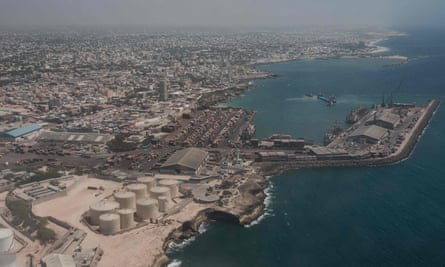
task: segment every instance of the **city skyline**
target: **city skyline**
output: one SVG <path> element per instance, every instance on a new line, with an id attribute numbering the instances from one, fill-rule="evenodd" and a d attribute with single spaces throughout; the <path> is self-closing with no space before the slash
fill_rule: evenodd
<path id="1" fill-rule="evenodd" d="M 43 26 L 66 25 L 131 25 L 161 27 L 175 27 L 179 26 L 188 27 L 196 26 L 217 27 L 235 27 L 239 26 L 248 27 L 277 27 L 284 26 L 288 27 L 306 25 L 358 25 L 391 26 L 405 25 L 438 26 L 445 20 L 445 1 L 430 0 L 426 3 L 412 0 L 404 1 L 399 0 L 385 1 L 381 0 L 373 1 L 353 1 L 349 0 L 331 1 L 321 0 L 313 1 L 303 0 L 296 2 L 281 0 L 272 2 L 263 0 L 257 1 L 245 0 L 239 1 L 231 0 L 223 1 L 219 0 L 210 2 L 201 0 L 177 1 L 179 0 L 145 2 L 140 0 L 120 1 L 116 0 L 108 1 L 95 1 L 43 0 L 38 2 L 26 0 L 11 1 L 3 0 L 0 4 L 0 24 L 4 26 L 11 25 L 24 25 Z"/>

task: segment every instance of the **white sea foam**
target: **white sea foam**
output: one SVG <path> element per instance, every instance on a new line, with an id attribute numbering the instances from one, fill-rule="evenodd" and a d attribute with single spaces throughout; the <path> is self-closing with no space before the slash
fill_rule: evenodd
<path id="1" fill-rule="evenodd" d="M 193 242 L 196 238 L 197 237 L 193 236 L 189 238 L 178 244 L 173 242 L 172 241 L 169 245 L 168 252 L 177 251 L 181 250 Z M 209 228 L 209 224 L 207 223 L 203 223 L 199 226 L 198 231 L 198 233 L 201 234 L 205 233 L 208 229 Z"/>
<path id="2" fill-rule="evenodd" d="M 204 233 L 208 230 L 209 226 L 209 224 L 204 222 L 204 223 L 201 224 L 198 229 L 199 234 L 203 234 Z"/>
<path id="3" fill-rule="evenodd" d="M 174 260 L 167 265 L 167 267 L 180 267 L 182 264 L 183 263 L 179 260 L 175 260 L 177 259 Z"/>
<path id="4" fill-rule="evenodd" d="M 171 242 L 169 245 L 167 253 L 169 253 L 173 251 L 177 251 L 181 250 L 193 242 L 196 238 L 197 237 L 193 236 L 188 239 L 187 239 L 180 243 L 177 243 Z"/>
<path id="5" fill-rule="evenodd" d="M 273 211 L 271 207 L 271 205 L 273 198 L 273 192 L 274 186 L 271 182 L 269 186 L 269 187 L 265 189 L 264 193 L 266 194 L 266 198 L 264 200 L 265 209 L 264 207 L 264 213 L 255 220 L 250 223 L 250 224 L 244 226 L 247 228 L 249 228 L 260 223 L 263 220 L 268 217 L 274 216 L 273 215 Z"/>

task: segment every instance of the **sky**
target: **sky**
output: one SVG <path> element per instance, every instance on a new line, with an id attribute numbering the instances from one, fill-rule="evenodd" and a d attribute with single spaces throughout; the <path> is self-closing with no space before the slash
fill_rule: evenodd
<path id="1" fill-rule="evenodd" d="M 445 0 L 0 0 L 0 25 L 131 25 L 154 26 L 204 26 L 209 27 L 268 26 L 333 25 L 372 25 L 381 26 L 404 25 L 445 25 Z"/>

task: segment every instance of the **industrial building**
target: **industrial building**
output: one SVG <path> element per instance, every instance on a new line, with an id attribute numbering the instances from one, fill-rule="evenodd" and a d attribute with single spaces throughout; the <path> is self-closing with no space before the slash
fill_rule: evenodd
<path id="1" fill-rule="evenodd" d="M 379 126 L 375 125 L 371 125 L 367 126 L 362 126 L 358 128 L 352 132 L 348 139 L 354 141 L 361 143 L 373 143 L 373 144 L 377 143 L 386 135 L 388 130 Z"/>
<path id="2" fill-rule="evenodd" d="M 303 150 L 304 148 L 305 143 L 304 139 L 272 139 L 274 148 L 275 147 L 282 148 L 288 148 L 296 150 Z"/>
<path id="3" fill-rule="evenodd" d="M 42 258 L 41 262 L 43 267 L 76 267 L 75 263 L 71 255 L 61 254 L 50 254 Z"/>
<path id="4" fill-rule="evenodd" d="M 208 157 L 208 152 L 200 149 L 194 148 L 187 148 L 176 152 L 161 166 L 160 171 L 162 173 L 172 173 L 192 175 L 197 175 L 200 173 L 203 166 Z"/>
<path id="5" fill-rule="evenodd" d="M 324 147 L 312 147 L 311 150 L 311 154 L 315 155 L 319 160 L 344 159 L 348 159 L 350 158 L 350 154 L 344 149 L 335 149 L 326 147 L 322 146 Z"/>
<path id="6" fill-rule="evenodd" d="M 78 143 L 99 144 L 105 144 L 113 138 L 110 134 L 87 133 L 71 132 L 61 132 L 43 131 L 37 139 L 37 141 L 44 142 L 50 142 L 73 143 Z"/>
<path id="7" fill-rule="evenodd" d="M 391 112 L 390 110 L 383 110 L 385 111 L 376 112 L 373 117 L 370 118 L 366 123 L 366 125 L 374 125 L 382 127 L 388 129 L 394 129 L 400 122 L 400 116 Z"/>
<path id="8" fill-rule="evenodd" d="M 259 152 L 255 152 L 258 156 L 257 161 L 288 161 L 288 154 L 282 151 L 263 151 Z"/>
<path id="9" fill-rule="evenodd" d="M 29 124 L 18 128 L 4 132 L 0 134 L 0 138 L 5 139 L 11 140 L 13 141 L 19 138 L 25 137 L 31 135 L 29 134 L 35 133 L 41 130 L 42 126 L 38 124 Z"/>
<path id="10" fill-rule="evenodd" d="M 14 190 L 14 195 L 19 198 L 26 201 L 33 201 L 40 200 L 49 199 L 56 196 L 60 196 L 66 194 L 66 190 L 63 190 L 55 186 L 50 185 L 46 186 L 41 185 L 36 183 L 29 186 L 25 186 L 21 189 L 18 189 Z"/>

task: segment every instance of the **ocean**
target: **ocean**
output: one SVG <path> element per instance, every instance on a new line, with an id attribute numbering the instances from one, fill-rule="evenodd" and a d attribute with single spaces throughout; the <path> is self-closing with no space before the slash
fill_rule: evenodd
<path id="1" fill-rule="evenodd" d="M 249 227 L 242 227 L 217 223 L 207 224 L 200 235 L 191 242 L 170 250 L 168 256 L 174 260 L 172 266 L 194 267 L 259 266 L 445 266 L 445 159 L 443 155 L 445 146 L 445 110 L 441 105 L 424 133 L 410 158 L 400 163 L 384 167 L 335 168 L 293 170 L 270 178 L 271 186 L 268 190 L 266 215 Z M 387 99 L 392 92 L 393 102 L 411 102 L 424 105 L 428 99 L 437 98 L 443 101 L 445 94 L 445 31 L 434 29 L 403 29 L 408 35 L 389 39 L 378 44 L 390 48 L 383 55 L 402 55 L 410 58 L 407 64 L 393 65 L 401 61 L 378 58 L 349 58 L 290 62 L 260 66 L 259 68 L 280 74 L 280 78 L 254 81 L 256 87 L 232 101 L 231 106 L 253 109 L 257 111 L 255 122 L 257 129 L 256 137 L 263 138 L 275 133 L 286 133 L 321 143 L 326 129 L 335 123 L 343 125 L 345 117 L 350 110 L 361 106 L 381 103 L 383 94 Z M 338 103 L 330 108 L 318 100 L 306 97 L 306 93 L 335 95 Z"/>

